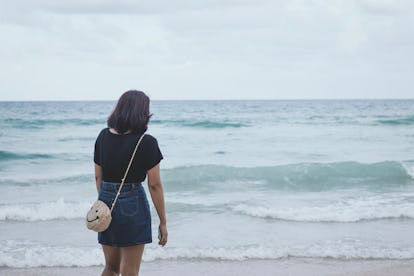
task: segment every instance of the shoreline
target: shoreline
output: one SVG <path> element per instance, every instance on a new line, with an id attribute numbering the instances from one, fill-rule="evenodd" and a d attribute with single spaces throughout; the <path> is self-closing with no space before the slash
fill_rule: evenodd
<path id="1" fill-rule="evenodd" d="M 305 258 L 288 258 L 281 260 L 256 260 L 234 261 L 192 260 L 163 260 L 147 262 L 143 262 L 141 265 L 140 275 L 158 276 L 159 275 L 181 275 L 185 276 L 196 275 L 234 276 L 239 275 L 259 275 L 263 276 L 272 275 L 289 275 L 293 276 L 306 275 L 333 275 L 337 276 L 354 275 L 374 276 L 390 275 L 394 276 L 411 275 L 414 271 L 414 259 L 408 260 L 347 260 L 327 259 Z M 97 266 L 93 267 L 50 267 L 28 268 L 16 268 L 0 267 L 0 275 L 20 275 L 24 276 L 39 275 L 100 275 L 103 268 L 102 266 Z"/>

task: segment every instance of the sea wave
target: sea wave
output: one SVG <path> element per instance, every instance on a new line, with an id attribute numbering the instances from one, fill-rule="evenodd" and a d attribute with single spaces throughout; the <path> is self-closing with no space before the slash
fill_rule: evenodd
<path id="1" fill-rule="evenodd" d="M 291 164 L 268 167 L 257 167 L 247 168 L 213 165 L 207 165 L 180 167 L 163 170 L 163 176 L 169 184 L 166 188 L 168 190 L 209 189 L 209 186 L 218 182 L 222 183 L 230 181 L 240 181 L 238 182 L 254 181 L 264 183 L 267 189 L 298 190 L 322 190 L 342 188 L 362 187 L 373 188 L 381 187 L 385 189 L 399 185 L 414 184 L 414 178 L 410 167 L 411 165 L 396 161 L 385 161 L 371 164 L 355 162 L 317 163 L 303 163 Z M 222 188 L 226 188 L 224 184 Z"/>
<path id="2" fill-rule="evenodd" d="M 404 202 L 398 202 L 390 203 L 385 200 L 375 200 L 368 198 L 352 199 L 348 202 L 341 202 L 334 204 L 330 204 L 326 206 L 308 206 L 292 208 L 278 207 L 255 206 L 244 204 L 237 205 L 232 208 L 235 212 L 246 215 L 260 218 L 281 220 L 303 222 L 345 222 L 343 223 L 366 221 L 389 219 L 414 219 L 414 203 Z"/>
<path id="3" fill-rule="evenodd" d="M 296 222 L 317 223 L 353 223 L 384 220 L 414 220 L 414 191 L 388 193 L 364 192 L 356 189 L 348 191 L 341 190 L 325 193 L 273 193 L 257 189 L 250 189 L 249 192 L 237 190 L 232 192 L 228 191 L 223 193 L 209 195 L 196 193 L 187 193 L 180 196 L 178 192 L 167 195 L 168 211 L 172 213 L 190 214 L 192 212 L 200 214 L 210 213 L 229 215 L 237 215 L 241 220 L 244 216 L 268 220 L 275 220 Z"/>
<path id="4" fill-rule="evenodd" d="M 93 119 L 73 118 L 51 119 L 34 119 L 12 118 L 5 118 L 3 121 L 3 125 L 7 127 L 17 128 L 24 129 L 34 129 L 45 128 L 49 126 L 75 125 L 83 126 L 100 125 L 105 124 L 105 119 Z"/>
<path id="5" fill-rule="evenodd" d="M 201 195 L 180 197 L 176 195 L 166 193 L 166 200 L 169 213 L 188 216 L 192 214 L 226 214 L 230 213 L 269 220 L 278 220 L 315 223 L 324 222 L 354 223 L 364 221 L 388 220 L 392 219 L 405 220 L 414 220 L 414 209 L 413 194 L 405 194 L 395 195 L 385 194 L 373 196 L 355 197 L 344 198 L 336 200 L 337 195 L 332 195 L 333 199 L 329 201 L 325 198 L 304 199 L 301 195 L 294 197 L 290 195 L 291 204 L 264 203 L 259 199 L 247 202 L 248 195 L 235 194 L 233 198 L 231 194 L 225 194 L 221 197 L 211 199 L 211 197 Z M 17 203 L 0 205 L 0 221 L 24 221 L 28 222 L 39 221 L 83 219 L 84 215 L 91 205 L 93 201 L 72 202 L 62 199 L 35 203 Z M 307 205 L 298 205 L 305 200 Z"/>
<path id="6" fill-rule="evenodd" d="M 195 120 L 151 120 L 151 123 L 154 124 L 172 125 L 176 126 L 187 127 L 204 128 L 211 129 L 232 128 L 248 127 L 248 124 L 244 123 L 228 121 L 224 120 L 225 121 L 200 120 L 199 121 Z"/>
<path id="7" fill-rule="evenodd" d="M 414 116 L 409 116 L 405 117 L 399 117 L 395 118 L 395 117 L 380 119 L 376 121 L 379 124 L 387 125 L 392 126 L 410 125 L 414 125 Z"/>
<path id="8" fill-rule="evenodd" d="M 272 246 L 257 245 L 226 247 L 209 247 L 205 248 L 199 247 L 183 248 L 176 247 L 158 248 L 150 247 L 146 248 L 143 258 L 144 262 L 159 260 L 216 260 L 241 261 L 251 259 L 267 259 L 272 260 L 290 258 L 326 258 L 342 260 L 351 259 L 362 259 L 405 260 L 414 258 L 414 247 L 403 248 L 378 246 L 371 246 L 351 241 L 342 240 L 332 241 L 328 240 L 322 243 L 315 243 L 299 246 L 280 246 L 276 245 Z M 104 257 L 101 249 L 96 247 L 80 247 L 50 246 L 28 241 L 7 240 L 0 243 L 2 249 L 0 251 L 0 267 L 11 267 L 15 268 L 32 267 L 83 267 L 104 265 Z"/>
<path id="9" fill-rule="evenodd" d="M 414 259 L 414 247 L 406 248 L 390 248 L 378 246 L 371 246 L 359 244 L 356 242 L 343 240 L 335 241 L 327 240 L 321 243 L 315 243 L 299 246 L 272 246 L 256 245 L 228 247 L 217 247 L 199 248 L 195 247 L 187 248 L 163 248 L 159 250 L 146 250 L 144 257 L 144 261 L 152 261 L 161 259 L 168 260 L 175 259 L 220 260 L 241 261 L 251 259 L 271 259 L 296 258 L 320 258 L 343 259 Z"/>
<path id="10" fill-rule="evenodd" d="M 47 159 L 54 158 L 54 156 L 49 154 L 35 153 L 18 153 L 7 151 L 0 151 L 0 162 L 3 161 L 17 160 L 38 159 Z"/>
<path id="11" fill-rule="evenodd" d="M 76 219 L 81 218 L 83 214 L 85 214 L 92 204 L 92 201 L 78 202 L 68 202 L 61 198 L 54 201 L 35 203 L 27 203 L 5 204 L 0 205 L 0 221 L 10 220 L 21 221 L 35 221 L 58 220 Z"/>
<path id="12" fill-rule="evenodd" d="M 82 267 L 102 265 L 104 264 L 104 260 L 102 250 L 98 248 L 87 248 L 79 246 L 77 247 L 51 246 L 47 245 L 25 240 L 7 240 L 1 242 L 0 259 L 0 266 L 17 268 L 30 267 L 53 267 L 57 266 L 72 267 Z"/>
<path id="13" fill-rule="evenodd" d="M 192 212 L 205 213 L 221 213 L 229 209 L 236 213 L 259 218 L 291 221 L 304 222 L 339 222 L 343 223 L 389 219 L 414 219 L 414 204 L 410 203 L 405 203 L 394 206 L 370 205 L 363 206 L 362 204 L 346 205 L 331 205 L 314 207 L 310 206 L 295 208 L 258 206 L 245 204 L 210 205 L 204 206 L 202 203 L 198 204 L 187 204 L 169 203 L 169 213 L 188 213 Z M 0 221 L 37 221 L 60 220 L 81 219 L 93 202 L 70 203 L 60 200 L 53 202 L 45 202 L 34 204 L 20 204 L 0 206 Z"/>
<path id="14" fill-rule="evenodd" d="M 354 162 L 294 164 L 268 167 L 243 168 L 205 165 L 167 169 L 162 171 L 167 203 L 171 205 L 170 211 L 180 213 L 192 212 L 194 208 L 199 212 L 223 212 L 230 210 L 235 213 L 260 218 L 311 222 L 315 221 L 354 222 L 365 220 L 392 219 L 414 219 L 414 194 L 412 194 L 414 181 L 412 174 L 412 163 L 403 164 L 395 161 L 364 164 Z M 27 202 L 0 204 L 0 220 L 33 221 L 79 219 L 87 210 L 91 203 L 86 196 L 78 201 L 69 201 L 64 198 L 46 198 L 40 202 Z M 80 174 L 69 177 L 32 180 L 25 182 L 19 182 L 8 180 L 0 180 L 0 187 L 6 191 L 10 187 L 24 189 L 24 193 L 30 193 L 31 189 L 36 193 L 39 186 L 46 187 L 55 187 L 59 184 L 71 184 L 74 189 L 84 190 L 84 183 L 92 183 L 93 176 L 89 174 Z M 281 194 L 298 200 L 314 195 L 307 205 L 286 205 L 280 206 L 259 201 L 265 194 L 267 201 L 273 195 Z M 251 195 L 257 196 L 258 201 L 250 200 Z M 337 203 L 330 199 L 338 199 Z M 404 192 L 400 189 L 405 185 Z M 320 199 L 325 199 L 321 204 Z M 317 194 L 312 192 L 324 192 Z"/>
<path id="15" fill-rule="evenodd" d="M 62 160 L 67 161 L 76 161 L 83 160 L 87 158 L 90 158 L 90 154 L 68 153 L 41 153 L 25 152 L 17 151 L 19 152 L 5 151 L 0 151 L 0 162 L 17 161 L 30 161 L 39 160 L 39 159 L 44 161 L 48 159 Z"/>
<path id="16" fill-rule="evenodd" d="M 44 178 L 44 175 L 40 175 L 39 178 L 34 178 L 30 176 L 26 178 L 21 177 L 17 179 L 0 178 L 0 186 L 20 186 L 25 187 L 32 186 L 49 185 L 53 185 L 55 188 L 55 185 L 72 184 L 93 183 L 94 177 L 92 173 L 86 174 L 77 174 L 68 176 L 64 176 L 52 178 L 53 177 Z"/>
<path id="17" fill-rule="evenodd" d="M 167 191 L 184 191 L 212 190 L 211 186 L 217 189 L 226 189 L 228 183 L 237 183 L 237 185 L 248 184 L 248 186 L 260 184 L 261 188 L 280 190 L 325 190 L 343 188 L 376 188 L 380 187 L 384 189 L 414 184 L 414 160 L 401 162 L 397 161 L 387 161 L 375 163 L 344 162 L 322 163 L 297 163 L 273 166 L 245 167 L 239 167 L 215 165 L 203 165 L 187 166 L 164 169 L 161 171 Z M 55 178 L 27 179 L 0 179 L 0 185 L 31 185 L 35 186 L 45 184 L 63 184 L 89 182 L 93 179 L 93 174 L 69 175 Z M 24 153 L 15 157 L 13 152 L 11 157 L 6 156 L 3 158 L 23 158 L 30 153 Z M 51 155 L 41 155 L 40 158 L 55 158 Z M 39 158 L 35 153 L 31 158 Z M 226 185 L 218 185 L 218 183 L 226 183 Z M 0 150 L 0 161 L 2 152 Z"/>

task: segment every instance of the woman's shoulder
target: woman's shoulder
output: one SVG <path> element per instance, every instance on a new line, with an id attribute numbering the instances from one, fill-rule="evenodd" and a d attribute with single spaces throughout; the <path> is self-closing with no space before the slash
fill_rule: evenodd
<path id="1" fill-rule="evenodd" d="M 101 135 L 107 132 L 109 132 L 109 127 L 107 127 L 103 128 L 100 132 L 99 135 Z"/>
<path id="2" fill-rule="evenodd" d="M 97 137 L 97 141 L 98 140 L 102 139 L 103 135 L 107 132 L 108 132 L 109 128 L 103 128 L 99 133 Z"/>
<path id="3" fill-rule="evenodd" d="M 160 146 L 158 146 L 158 142 L 156 138 L 150 134 L 148 134 L 146 133 L 143 138 L 142 143 L 146 149 L 156 149 Z"/>
<path id="4" fill-rule="evenodd" d="M 149 134 L 145 134 L 145 135 L 142 142 L 143 144 L 143 149 L 142 147 L 144 158 L 147 162 L 145 166 L 147 170 L 153 167 L 160 162 L 163 158 L 163 156 L 159 147 L 157 139 L 153 136 Z"/>
<path id="5" fill-rule="evenodd" d="M 146 143 L 157 143 L 157 139 L 153 136 L 151 134 L 145 133 L 145 134 L 143 138 L 143 142 Z"/>

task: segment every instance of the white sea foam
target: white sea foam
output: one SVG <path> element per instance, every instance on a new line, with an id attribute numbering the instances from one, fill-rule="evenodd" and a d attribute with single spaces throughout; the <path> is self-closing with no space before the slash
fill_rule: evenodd
<path id="1" fill-rule="evenodd" d="M 233 207 L 233 211 L 243 214 L 254 217 L 276 219 L 294 221 L 317 222 L 356 222 L 364 220 L 373 220 L 399 218 L 414 219 L 414 203 L 406 202 L 391 202 L 385 199 L 363 198 L 361 199 L 355 199 L 344 202 L 333 203 L 325 206 L 315 206 L 291 207 L 287 208 L 282 206 L 277 207 L 271 206 L 264 206 L 240 204 Z"/>
<path id="2" fill-rule="evenodd" d="M 26 203 L 12 204 L 0 205 L 0 221 L 5 220 L 30 221 L 40 221 L 60 219 L 73 219 L 82 218 L 83 216 L 90 207 L 92 203 L 87 201 L 83 202 L 68 202 L 61 198 L 55 201 L 35 203 Z"/>
<path id="3" fill-rule="evenodd" d="M 402 162 L 402 165 L 405 170 L 409 176 L 410 175 L 414 180 L 414 162 Z"/>
<path id="4" fill-rule="evenodd" d="M 205 248 L 197 247 L 186 248 L 168 247 L 164 248 L 156 247 L 147 247 L 144 253 L 143 261 L 187 259 L 201 259 L 223 260 L 240 261 L 248 259 L 278 259 L 290 257 L 328 258 L 343 259 L 410 259 L 414 258 L 414 247 L 400 248 L 395 247 L 391 248 L 378 245 L 370 246 L 353 241 L 349 242 L 348 241 L 328 241 L 301 246 L 295 246 L 289 247 L 276 245 L 272 246 L 256 245 L 256 246 L 210 247 Z M 100 265 L 104 265 L 104 257 L 102 251 L 99 247 L 66 247 L 46 246 L 32 242 L 12 241 L 1 242 L 0 257 L 0 266 L 13 267 L 37 267 L 44 266 L 48 267 L 65 266 L 83 267 Z"/>
<path id="5" fill-rule="evenodd" d="M 189 205 L 187 209 L 176 209 L 180 212 L 188 212 L 192 208 L 200 212 L 209 212 L 214 209 L 216 211 L 225 211 L 229 208 L 234 212 L 254 217 L 284 220 L 294 221 L 317 222 L 356 222 L 366 220 L 388 219 L 397 218 L 414 219 L 414 202 L 405 199 L 410 196 L 414 198 L 414 194 L 408 192 L 403 195 L 390 193 L 386 196 L 370 196 L 344 199 L 340 199 L 322 204 L 316 201 L 310 201 L 308 205 L 303 206 L 284 202 L 280 206 L 276 204 L 268 204 L 256 202 L 251 204 L 240 203 L 242 198 L 246 199 L 247 194 L 233 194 L 234 199 L 226 194 L 219 196 L 193 196 L 185 195 L 184 197 L 173 196 L 167 201 L 170 203 L 179 203 Z M 81 219 L 93 203 L 89 201 L 68 201 L 61 198 L 54 201 L 31 203 L 26 203 L 6 204 L 0 205 L 0 221 L 10 220 L 21 221 L 37 221 Z M 296 199 L 292 198 L 292 200 L 298 200 L 300 205 L 300 199 Z M 197 206 L 205 207 L 200 209 Z"/>
<path id="6" fill-rule="evenodd" d="M 195 248 L 162 248 L 155 250 L 146 250 L 144 257 L 144 261 L 152 261 L 160 259 L 168 260 L 171 259 L 202 259 L 225 260 L 240 261 L 250 259 L 278 259 L 290 257 L 328 258 L 343 259 L 410 259 L 414 258 L 414 248 L 398 249 L 400 248 L 388 248 L 377 246 L 368 247 L 349 244 L 345 244 L 341 241 L 330 241 L 323 244 L 312 244 L 304 246 L 288 247 L 277 246 L 273 247 L 260 245 L 253 246 L 223 247 Z"/>
<path id="7" fill-rule="evenodd" d="M 44 266 L 48 267 L 61 266 L 76 266 L 80 267 L 102 265 L 104 264 L 104 259 L 102 251 L 100 248 L 65 247 L 49 246 L 27 241 L 8 240 L 1 242 L 0 257 L 0 266 L 15 267 L 39 267 Z"/>

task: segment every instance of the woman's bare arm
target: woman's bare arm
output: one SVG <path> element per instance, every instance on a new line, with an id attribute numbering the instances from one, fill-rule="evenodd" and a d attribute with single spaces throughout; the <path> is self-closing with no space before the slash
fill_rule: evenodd
<path id="1" fill-rule="evenodd" d="M 95 174 L 96 188 L 99 193 L 102 179 L 103 172 L 102 174 L 102 167 L 100 166 L 95 163 Z"/>
<path id="2" fill-rule="evenodd" d="M 147 172 L 148 176 L 148 185 L 151 196 L 153 202 L 160 220 L 160 226 L 159 224 L 161 235 L 161 239 L 158 243 L 163 246 L 167 243 L 168 238 L 168 234 L 166 224 L 166 218 L 165 207 L 163 187 L 161 182 L 160 171 L 160 167 L 158 163 L 156 166 L 155 166 Z"/>

